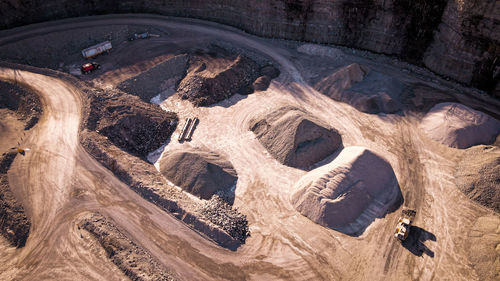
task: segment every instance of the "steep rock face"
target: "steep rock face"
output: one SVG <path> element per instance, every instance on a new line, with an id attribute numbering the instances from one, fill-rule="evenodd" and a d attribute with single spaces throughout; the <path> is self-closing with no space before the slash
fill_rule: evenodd
<path id="1" fill-rule="evenodd" d="M 406 60 L 417 63 L 425 62 L 426 66 L 440 74 L 490 90 L 494 88 L 498 75 L 497 70 L 500 62 L 494 60 L 499 51 L 499 14 L 500 4 L 495 0 L 466 0 L 462 1 L 448 0 L 372 0 L 364 1 L 336 0 L 332 1 L 320 0 L 296 0 L 246 1 L 216 0 L 198 1 L 174 0 L 170 1 L 160 0 L 144 1 L 134 0 L 118 1 L 50 0 L 46 1 L 36 0 L 11 0 L 0 2 L 0 29 L 55 19 L 109 13 L 149 13 L 205 19 L 234 26 L 259 36 L 274 37 L 323 43 L 330 43 L 365 49 L 377 52 L 399 55 Z"/>

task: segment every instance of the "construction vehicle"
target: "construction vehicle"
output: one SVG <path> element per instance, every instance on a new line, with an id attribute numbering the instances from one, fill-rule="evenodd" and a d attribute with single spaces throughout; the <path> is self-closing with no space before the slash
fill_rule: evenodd
<path id="1" fill-rule="evenodd" d="M 100 66 L 99 64 L 95 62 L 90 62 L 92 63 L 86 63 L 81 66 L 81 70 L 82 74 L 87 74 L 100 68 Z"/>
<path id="2" fill-rule="evenodd" d="M 395 230 L 395 237 L 399 239 L 401 241 L 403 241 L 408 237 L 410 230 L 411 225 L 416 215 L 416 211 L 411 209 L 405 208 L 402 210 L 402 214 L 399 220 Z"/>
<path id="3" fill-rule="evenodd" d="M 82 54 L 84 58 L 91 58 L 96 56 L 105 52 L 109 52 L 110 49 L 112 49 L 112 45 L 110 41 L 105 41 L 103 42 L 90 47 L 83 50 L 82 49 Z"/>

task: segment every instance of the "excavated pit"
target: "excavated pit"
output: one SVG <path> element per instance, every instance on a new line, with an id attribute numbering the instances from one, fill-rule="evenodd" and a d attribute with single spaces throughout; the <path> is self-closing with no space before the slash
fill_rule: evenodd
<path id="1" fill-rule="evenodd" d="M 342 232 L 349 235 L 359 235 L 376 217 L 383 217 L 401 195 L 397 180 L 390 164 L 383 158 L 363 147 L 347 147 L 330 163 L 313 170 L 302 177 L 296 184 L 296 191 L 293 195 L 291 201 L 297 211 L 316 223 Z"/>
<path id="2" fill-rule="evenodd" d="M 250 126 L 250 130 L 254 132 L 257 138 L 266 149 L 281 163 L 293 167 L 305 169 L 329 156 L 339 149 L 342 145 L 342 140 L 340 135 L 337 130 L 328 126 L 317 120 L 305 112 L 295 107 L 282 107 L 264 116 L 252 120 Z"/>

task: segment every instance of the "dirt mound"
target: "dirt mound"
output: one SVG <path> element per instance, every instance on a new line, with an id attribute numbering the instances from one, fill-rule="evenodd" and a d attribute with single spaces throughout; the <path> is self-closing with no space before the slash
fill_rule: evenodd
<path id="1" fill-rule="evenodd" d="M 150 152 L 159 148 L 163 143 L 167 141 L 177 126 L 178 119 L 175 113 L 167 112 L 163 110 L 157 105 L 150 104 L 142 101 L 137 97 L 119 92 L 100 93 L 91 103 L 91 111 L 87 127 L 91 130 L 96 130 L 107 137 L 117 146 L 129 152 L 139 156 L 144 157 Z"/>
<path id="2" fill-rule="evenodd" d="M 0 162 L 0 234 L 8 240 L 12 246 L 18 247 L 22 247 L 24 246 L 29 235 L 31 224 L 30 220 L 26 217 L 23 206 L 17 201 L 9 186 L 7 172 L 9 169 L 17 154 L 17 152 L 11 152 L 1 156 Z"/>
<path id="3" fill-rule="evenodd" d="M 3 81 L 0 80 L 0 108 L 6 108 L 16 112 L 25 123 L 25 129 L 29 129 L 37 123 L 42 112 L 42 108 L 40 100 L 33 90 L 28 87 Z"/>
<path id="4" fill-rule="evenodd" d="M 292 203 L 300 213 L 318 224 L 352 235 L 360 234 L 376 217 L 382 217 L 401 194 L 397 182 L 396 178 L 391 166 L 386 160 L 363 147 L 348 147 L 343 150 L 335 160 L 328 164 L 311 171 L 301 178 L 296 185 L 297 190 L 292 197 Z"/>
<path id="5" fill-rule="evenodd" d="M 499 269 L 500 257 L 500 216 L 486 216 L 478 218 L 478 219 L 469 231 L 467 242 L 467 248 L 469 260 L 476 273 L 480 280 L 500 280 L 500 273 Z"/>
<path id="6" fill-rule="evenodd" d="M 456 103 L 440 103 L 431 108 L 431 109 L 423 119 L 420 126 L 428 136 L 434 140 L 450 147 L 459 148 L 466 148 L 480 144 L 490 144 L 495 141 L 496 137 L 500 132 L 500 122 L 484 113 L 472 109 L 464 105 Z"/>
<path id="7" fill-rule="evenodd" d="M 190 150 L 165 152 L 160 160 L 160 172 L 169 180 L 186 191 L 203 199 L 210 199 L 217 191 L 228 192 L 236 184 L 237 176 L 233 168 L 231 163 L 216 153 L 199 150 Z"/>
<path id="8" fill-rule="evenodd" d="M 113 263 L 126 275 L 132 280 L 175 280 L 174 276 L 166 269 L 148 252 L 141 248 L 123 234 L 112 221 L 101 215 L 97 214 L 91 214 L 81 220 L 78 227 L 82 228 L 92 235 L 101 245 L 106 252 Z"/>
<path id="9" fill-rule="evenodd" d="M 467 149 L 461 160 L 458 164 L 455 174 L 455 181 L 460 190 L 465 193 L 468 197 L 484 206 L 493 209 L 500 214 L 500 148 L 495 146 L 486 146 L 482 145 Z"/>
<path id="10" fill-rule="evenodd" d="M 400 96 L 403 92 L 404 86 L 399 80 L 369 69 L 356 63 L 354 63 L 340 69 L 325 77 L 315 84 L 315 89 L 335 100 L 347 103 L 351 105 L 360 111 L 373 114 L 382 112 L 389 113 L 397 112 L 401 109 Z"/>
<path id="11" fill-rule="evenodd" d="M 250 124 L 250 130 L 254 132 L 257 137 L 264 147 L 281 163 L 293 167 L 304 169 L 332 154 L 342 145 L 341 137 L 337 130 L 330 128 L 306 113 L 297 108 L 291 107 L 283 107 L 266 115 L 253 120 Z"/>
<path id="12" fill-rule="evenodd" d="M 249 58 L 242 55 L 237 55 L 222 53 L 207 52 L 196 54 L 190 57 L 186 76 L 182 79 L 177 89 L 177 91 L 183 99 L 187 99 L 197 106 L 207 106 L 221 101 L 230 97 L 235 94 L 249 94 L 253 92 L 252 83 L 260 76 L 258 64 Z"/>

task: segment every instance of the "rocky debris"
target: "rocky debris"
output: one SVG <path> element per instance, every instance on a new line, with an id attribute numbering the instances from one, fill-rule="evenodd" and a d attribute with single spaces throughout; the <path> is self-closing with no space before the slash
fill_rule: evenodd
<path id="1" fill-rule="evenodd" d="M 16 112 L 20 117 L 21 120 L 25 122 L 25 130 L 28 130 L 34 126 L 38 121 L 42 113 L 42 109 L 41 102 L 36 93 L 28 87 L 18 84 L 2 81 L 0 79 L 0 108 L 6 108 Z"/>
<path id="2" fill-rule="evenodd" d="M 191 56 L 189 60 L 187 73 L 178 86 L 177 91 L 182 99 L 187 99 L 197 106 L 208 106 L 228 98 L 235 94 L 248 94 L 253 93 L 252 84 L 259 76 L 259 68 L 258 64 L 246 56 L 231 54 L 226 51 L 221 52 L 220 50 L 217 52 L 210 50 L 206 52 L 201 51 Z"/>
<path id="3" fill-rule="evenodd" d="M 240 241 L 232 237 L 219 226 L 209 221 L 202 218 L 201 214 L 197 213 L 198 203 L 195 202 L 185 194 L 169 184 L 153 165 L 138 157 L 132 155 L 118 148 L 107 138 L 93 131 L 85 131 L 81 133 L 81 142 L 86 151 L 91 155 L 105 167 L 112 171 L 117 177 L 145 199 L 155 204 L 184 222 L 190 227 L 201 233 L 219 245 L 231 250 L 235 250 L 241 245 Z M 230 194 L 234 200 L 234 192 Z"/>
<path id="4" fill-rule="evenodd" d="M 173 274 L 162 265 L 148 252 L 134 243 L 121 231 L 117 227 L 111 220 L 97 213 L 86 215 L 79 223 L 79 227 L 89 232 L 101 245 L 106 252 L 113 263 L 126 275 L 132 280 L 155 280 L 166 280 L 164 281 L 176 280 Z"/>
<path id="5" fill-rule="evenodd" d="M 483 144 L 489 144 L 493 143 L 500 132 L 500 121 L 493 118 L 482 112 L 474 110 L 464 105 L 456 103 L 447 103 L 438 104 L 431 108 L 427 114 L 422 120 L 420 126 L 427 135 L 434 140 L 448 146 L 461 149 L 470 147 L 474 145 Z"/>
<path id="6" fill-rule="evenodd" d="M 332 162 L 311 171 L 302 177 L 295 186 L 296 190 L 292 197 L 291 202 L 300 213 L 316 223 L 342 232 L 351 235 L 361 234 L 367 226 L 377 217 L 383 217 L 401 195 L 395 174 L 390 164 L 383 158 L 363 147 L 346 147 Z"/>
<path id="7" fill-rule="evenodd" d="M 237 175 L 231 163 L 222 156 L 212 152 L 201 150 L 193 150 L 189 149 L 187 150 L 173 151 L 165 152 L 159 162 L 159 170 L 166 178 L 184 190 L 203 199 L 209 199 L 219 190 L 227 191 L 236 185 Z"/>
<path id="8" fill-rule="evenodd" d="M 91 103 L 91 108 L 90 117 L 87 123 L 87 128 L 91 130 L 95 130 L 107 137 L 117 146 L 135 155 L 142 157 L 146 157 L 148 153 L 157 149 L 170 138 L 178 123 L 178 119 L 175 113 L 163 111 L 158 105 L 150 104 L 142 101 L 137 97 L 118 91 L 101 92 L 97 91 Z"/>
<path id="9" fill-rule="evenodd" d="M 0 160 L 0 234 L 6 238 L 10 243 L 11 245 L 19 248 L 24 246 L 28 238 L 30 230 L 31 223 L 25 214 L 23 206 L 17 201 L 10 189 L 7 174 L 8 171 L 18 152 L 11 152 L 3 155 Z"/>
<path id="10" fill-rule="evenodd" d="M 461 160 L 457 165 L 455 175 L 455 181 L 459 189 L 467 195 L 471 199 L 488 208 L 500 213 L 500 148 L 495 146 L 486 146 L 482 145 L 469 148 L 465 152 Z"/>
<path id="11" fill-rule="evenodd" d="M 356 63 L 344 67 L 326 76 L 314 85 L 315 89 L 335 100 L 347 103 L 359 110 L 363 112 L 375 114 L 380 112 L 389 113 L 393 113 L 401 110 L 400 97 L 405 87 L 401 82 L 397 79 L 369 69 Z"/>
<path id="12" fill-rule="evenodd" d="M 229 235 L 244 244 L 246 240 L 246 238 L 250 236 L 250 233 L 248 225 L 248 221 L 245 215 L 240 213 L 237 208 L 235 209 L 218 195 L 213 195 L 210 200 L 204 201 L 197 211 L 206 219 L 225 230 Z"/>
<path id="13" fill-rule="evenodd" d="M 136 76 L 124 81 L 117 85 L 117 88 L 127 93 L 140 97 L 143 101 L 148 102 L 162 91 L 162 84 L 169 79 L 174 79 L 174 87 L 175 89 L 186 72 L 188 59 L 188 55 L 184 54 L 180 55 L 177 55 Z"/>
<path id="14" fill-rule="evenodd" d="M 492 216 L 479 217 L 472 227 L 468 230 L 467 245 L 466 249 L 469 257 L 469 261 L 474 269 L 478 277 L 478 280 L 500 280 L 500 272 L 498 268 L 500 260 L 500 218 L 497 214 Z"/>
<path id="15" fill-rule="evenodd" d="M 250 122 L 250 130 L 254 132 L 256 136 L 263 146 L 281 163 L 293 167 L 305 169 L 332 154 L 341 147 L 342 143 L 341 137 L 337 130 L 329 127 L 300 109 L 293 107 L 282 107 L 264 116 L 259 116 Z"/>
<path id="16" fill-rule="evenodd" d="M 301 44 L 297 49 L 298 52 L 303 53 L 310 55 L 317 56 L 323 56 L 328 57 L 334 59 L 341 59 L 344 57 L 344 53 L 339 49 L 332 47 L 323 46 L 314 44 Z"/>

